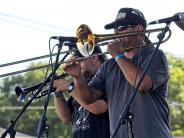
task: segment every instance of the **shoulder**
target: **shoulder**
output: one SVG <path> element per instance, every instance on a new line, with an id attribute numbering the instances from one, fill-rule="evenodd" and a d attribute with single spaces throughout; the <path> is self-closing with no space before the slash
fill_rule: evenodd
<path id="1" fill-rule="evenodd" d="M 156 50 L 155 47 L 150 47 L 152 48 L 146 48 L 146 49 L 142 51 L 142 55 L 151 56 L 151 52 L 152 53 Z M 164 52 L 160 49 L 159 48 L 156 52 L 156 55 L 165 56 Z"/>
<path id="2" fill-rule="evenodd" d="M 106 68 L 110 67 L 115 64 L 115 60 L 112 58 L 107 60 L 99 67 L 104 68 Z"/>
<path id="3" fill-rule="evenodd" d="M 142 50 L 140 55 L 141 55 L 142 60 L 149 59 L 152 55 L 154 51 L 155 53 L 156 48 L 155 50 L 155 47 L 149 47 L 151 48 L 146 48 L 143 50 Z M 155 54 L 155 57 L 153 58 L 158 59 L 166 59 L 165 53 L 160 49 L 158 49 Z M 139 53 L 138 55 L 134 58 L 138 58 L 139 57 Z"/>
<path id="4" fill-rule="evenodd" d="M 113 65 L 117 65 L 116 64 L 114 59 L 109 59 L 107 60 L 101 65 L 96 74 L 99 74 L 97 75 L 102 74 L 104 75 L 109 72 L 109 70 L 110 70 L 115 66 Z"/>

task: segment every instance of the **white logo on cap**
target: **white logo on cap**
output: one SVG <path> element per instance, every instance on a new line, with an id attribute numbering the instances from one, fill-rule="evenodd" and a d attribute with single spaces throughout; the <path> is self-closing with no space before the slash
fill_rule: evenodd
<path id="1" fill-rule="evenodd" d="M 118 13 L 116 20 L 117 19 L 124 19 L 126 15 L 126 13 L 122 13 L 124 12 L 120 13 L 122 12 Z"/>
<path id="2" fill-rule="evenodd" d="M 140 16 L 140 14 L 136 13 L 138 12 L 132 11 L 132 13 L 137 15 Z"/>
<path id="3" fill-rule="evenodd" d="M 141 12 L 135 9 L 131 11 L 133 12 L 132 13 L 137 15 L 143 18 L 143 16 Z"/>
<path id="4" fill-rule="evenodd" d="M 131 12 L 135 14 L 136 14 L 142 18 L 142 19 L 146 21 L 146 20 L 143 14 L 138 10 L 135 9 Z"/>

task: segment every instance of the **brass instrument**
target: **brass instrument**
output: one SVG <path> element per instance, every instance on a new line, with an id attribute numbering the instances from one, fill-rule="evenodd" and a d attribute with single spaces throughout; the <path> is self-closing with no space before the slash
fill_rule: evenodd
<path id="1" fill-rule="evenodd" d="M 164 28 L 152 29 L 144 31 L 138 32 L 118 33 L 120 34 L 93 34 L 90 28 L 85 24 L 81 24 L 78 28 L 76 33 L 78 41 L 77 44 L 77 48 L 80 52 L 82 55 L 86 57 L 91 55 L 93 52 L 95 46 L 101 46 L 106 45 L 110 42 L 108 41 L 111 40 L 119 38 L 132 36 L 137 35 L 146 35 L 144 34 L 148 33 L 148 37 L 151 33 L 158 32 L 162 32 Z M 125 49 L 128 50 L 140 47 L 152 46 L 158 43 L 159 42 L 156 42 L 147 44 L 144 45 L 127 48 Z M 166 42 L 170 37 L 171 35 L 171 31 L 169 28 L 169 33 L 166 39 L 162 41 L 162 43 Z"/>
<path id="2" fill-rule="evenodd" d="M 82 24 L 78 27 L 77 32 L 77 40 L 78 40 L 76 44 L 77 45 L 77 49 L 74 48 L 72 51 L 70 50 L 71 53 L 77 50 L 85 57 L 75 59 L 70 61 L 66 61 L 60 62 L 60 64 L 81 60 L 87 58 L 98 55 L 108 54 L 107 52 L 101 53 L 94 55 L 92 55 L 93 51 L 95 46 L 106 45 L 109 43 L 110 39 L 112 42 L 114 38 L 115 39 L 123 37 L 127 37 L 137 35 L 145 35 L 147 32 L 149 37 L 150 33 L 158 32 L 162 32 L 164 28 L 161 28 L 143 31 L 141 32 L 132 32 L 116 34 L 100 34 L 102 35 L 97 34 L 93 34 L 91 30 L 87 25 L 83 24 Z M 21 100 L 25 98 L 25 95 L 29 93 L 37 90 L 42 84 L 43 83 L 39 83 L 30 87 L 24 88 L 17 86 L 15 88 L 16 95 L 20 98 L 18 99 Z M 147 43 L 144 45 L 133 47 L 128 48 L 125 50 L 128 50 L 140 47 L 152 46 L 158 43 L 158 42 L 151 43 L 153 42 L 149 41 L 149 43 Z M 171 35 L 171 31 L 169 28 L 169 33 L 167 37 L 160 43 L 162 43 L 166 42 L 170 37 Z M 46 89 L 45 91 L 41 92 L 41 96 L 37 96 L 36 98 L 47 95 L 48 93 Z M 57 79 L 59 78 L 69 76 L 66 74 L 64 74 L 56 78 Z M 54 91 L 55 91 L 55 89 L 51 90 Z M 70 51 L 65 51 L 68 52 Z M 65 53 L 64 51 L 63 53 Z"/>
<path id="3" fill-rule="evenodd" d="M 76 49 L 74 48 L 67 51 L 64 51 L 59 54 L 62 54 L 71 53 L 77 50 L 78 51 L 84 56 L 84 57 L 76 59 L 74 60 L 79 60 L 87 58 L 96 55 L 90 55 L 93 53 L 95 45 L 96 46 L 102 46 L 106 45 L 111 41 L 113 41 L 113 39 L 132 36 L 137 35 L 145 35 L 148 40 L 149 42 L 144 44 L 145 45 L 133 46 L 135 47 L 126 48 L 126 50 L 128 50 L 140 47 L 154 46 L 154 45 L 158 44 L 158 42 L 154 42 L 149 41 L 149 36 L 152 33 L 161 32 L 165 29 L 164 28 L 160 28 L 147 30 L 139 32 L 130 32 L 115 34 L 93 34 L 90 28 L 85 24 L 82 24 L 77 28 L 76 35 L 77 40 L 76 45 Z M 47 67 L 52 66 L 50 65 L 43 65 L 45 66 L 41 66 L 34 68 L 12 72 L 5 74 L 0 75 L 0 77 L 3 77 L 20 73 L 30 71 Z M 43 58 L 48 57 L 48 55 L 44 55 L 44 56 L 37 57 L 20 61 L 13 62 L 13 64 L 17 64 L 20 63 L 34 60 Z M 167 37 L 160 43 L 162 43 L 166 42 L 170 37 L 172 33 L 170 29 L 169 28 Z M 72 61 L 65 61 L 58 63 L 61 64 L 70 62 Z M 102 55 L 107 54 L 109 53 L 105 52 L 101 54 L 96 54 L 98 55 Z M 5 64 L 2 66 L 12 65 L 12 63 L 7 63 L 9 64 Z M 147 37 L 146 34 L 147 34 L 148 34 Z"/>
<path id="4" fill-rule="evenodd" d="M 18 100 L 22 102 L 24 102 L 25 97 L 28 93 L 32 92 L 32 95 L 34 95 L 34 91 L 35 91 L 44 83 L 42 82 L 37 84 L 36 84 L 32 86 L 24 88 L 19 87 L 21 86 L 16 86 L 15 88 L 15 92 L 18 97 Z M 58 76 L 55 76 L 57 77 L 53 79 L 55 80 L 64 78 L 68 76 L 69 75 L 65 73 Z M 43 90 L 45 91 L 42 91 L 40 95 L 35 98 L 39 98 L 48 94 L 48 90 Z M 48 84 L 51 80 L 48 80 L 45 84 L 44 86 L 47 86 Z M 54 92 L 55 90 L 55 88 L 54 88 L 50 91 Z"/>

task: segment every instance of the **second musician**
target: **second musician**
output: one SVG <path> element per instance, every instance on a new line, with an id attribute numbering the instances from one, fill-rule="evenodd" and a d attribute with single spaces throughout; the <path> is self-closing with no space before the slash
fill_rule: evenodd
<path id="1" fill-rule="evenodd" d="M 71 97 L 66 101 L 62 94 L 62 92 L 66 90 L 67 88 L 69 93 L 73 90 L 75 86 L 71 83 L 65 80 L 57 80 L 58 81 L 55 81 L 56 92 L 57 90 L 56 95 L 54 99 L 56 108 L 56 111 L 60 119 L 65 122 L 72 122 L 72 137 L 75 138 L 106 138 L 110 137 L 109 123 L 108 110 L 107 100 L 105 95 L 104 95 L 98 100 L 93 103 L 86 105 L 78 98 L 74 95 Z M 86 82 L 87 81 L 91 80 L 91 78 L 96 72 L 100 66 L 106 59 L 107 58 L 103 55 L 104 56 L 95 56 L 85 59 L 79 61 L 78 64 L 80 66 L 80 70 Z M 95 47 L 93 54 L 103 53 L 99 47 Z M 78 58 L 79 58 L 83 56 L 81 54 L 76 52 L 74 56 Z"/>

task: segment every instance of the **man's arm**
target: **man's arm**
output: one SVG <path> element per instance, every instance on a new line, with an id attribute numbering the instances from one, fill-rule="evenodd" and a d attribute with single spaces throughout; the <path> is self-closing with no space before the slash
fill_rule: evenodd
<path id="1" fill-rule="evenodd" d="M 73 92 L 71 92 L 71 96 L 82 106 L 87 110 L 92 113 L 95 114 L 100 114 L 104 113 L 108 110 L 108 106 L 107 102 L 103 100 L 99 100 L 103 93 L 91 88 L 84 82 L 84 86 L 77 85 L 77 81 L 75 84 L 75 88 Z M 84 91 L 85 89 L 85 93 L 83 94 L 80 93 Z M 86 91 L 89 90 L 88 92 Z"/>
<path id="2" fill-rule="evenodd" d="M 143 70 L 135 65 L 128 59 L 126 58 L 127 57 L 122 55 L 118 60 L 116 60 L 117 63 L 120 68 L 126 79 L 132 86 L 135 86 L 142 75 L 143 71 Z M 118 55 L 124 52 L 125 51 L 125 47 L 123 45 L 125 40 L 123 39 L 119 39 L 115 41 L 113 41 L 108 43 L 108 47 L 107 51 L 111 54 L 112 58 L 114 58 Z M 151 77 L 147 74 L 146 74 L 139 88 L 140 91 L 146 91 L 152 88 L 152 82 Z M 137 51 L 137 49 L 135 49 L 131 51 L 132 54 L 130 55 L 135 55 L 135 54 Z M 129 52 L 130 54 L 130 51 Z"/>
<path id="3" fill-rule="evenodd" d="M 62 92 L 65 91 L 68 84 L 68 81 L 64 80 L 55 80 L 54 82 L 54 86 L 56 89 L 56 93 L 60 94 L 58 95 L 60 96 L 55 96 L 54 98 L 54 102 L 56 110 L 56 112 L 58 116 L 62 121 L 66 123 L 71 121 L 72 117 L 72 116 L 69 106 L 68 106 L 66 101 L 64 97 Z"/>
<path id="4" fill-rule="evenodd" d="M 74 82 L 75 86 L 74 91 L 73 91 L 69 94 L 75 99 L 82 105 L 86 105 L 91 104 L 100 99 L 100 97 L 104 96 L 103 95 L 103 92 L 97 90 L 89 87 L 82 75 L 79 76 L 75 78 L 74 77 Z"/>
<path id="5" fill-rule="evenodd" d="M 117 61 L 117 62 L 123 73 L 128 82 L 133 86 L 135 85 L 142 75 L 143 71 L 142 69 L 136 67 L 130 60 L 125 58 L 125 57 L 122 58 Z M 149 75 L 147 74 L 146 74 L 139 88 L 140 91 L 146 91 L 150 89 L 151 89 L 152 85 L 152 81 Z"/>
<path id="6" fill-rule="evenodd" d="M 62 93 L 60 97 L 54 97 L 54 105 L 55 103 L 56 112 L 58 116 L 62 121 L 66 123 L 71 121 L 72 117 L 71 112 L 69 108 L 63 95 Z"/>
<path id="7" fill-rule="evenodd" d="M 101 98 L 103 94 L 104 93 L 89 87 L 86 82 L 81 72 L 81 68 L 79 62 L 77 61 L 72 61 L 74 62 L 70 62 L 65 65 L 65 70 L 69 75 L 73 77 L 75 86 L 74 90 L 69 94 L 77 100 L 77 101 L 83 105 L 90 104 L 99 99 L 100 99 L 100 96 Z"/>
<path id="8" fill-rule="evenodd" d="M 98 100 L 93 103 L 88 105 L 83 105 L 84 108 L 90 112 L 97 115 L 100 114 L 101 114 L 105 113 L 108 109 L 108 105 L 106 101 L 102 100 Z"/>
<path id="9" fill-rule="evenodd" d="M 94 102 L 93 102 L 90 104 L 86 105 L 85 102 L 78 97 L 77 94 L 76 85 L 74 91 L 75 92 L 72 92 L 71 96 L 82 106 L 87 110 L 92 113 L 95 114 L 101 114 L 107 111 L 108 107 L 107 103 L 103 100 L 98 100 Z M 65 122 L 71 121 L 71 115 L 70 110 L 63 96 L 63 94 L 61 98 L 59 97 L 55 97 L 54 100 L 56 108 L 56 111 L 60 119 L 64 121 Z M 55 80 L 54 86 L 56 87 L 56 91 L 65 91 L 67 86 L 69 82 L 65 80 L 57 80 L 56 82 Z"/>

